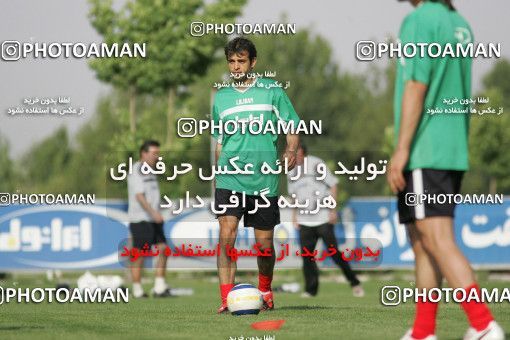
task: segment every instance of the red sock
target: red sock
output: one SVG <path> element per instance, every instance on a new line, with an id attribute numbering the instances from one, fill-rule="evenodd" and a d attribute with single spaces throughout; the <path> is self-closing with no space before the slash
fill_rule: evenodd
<path id="1" fill-rule="evenodd" d="M 430 335 L 435 334 L 436 317 L 439 304 L 438 302 L 426 301 L 422 301 L 421 299 L 416 302 L 416 314 L 414 323 L 412 331 L 412 337 L 416 339 L 422 339 Z M 432 299 L 436 300 L 437 296 Z"/>
<path id="2" fill-rule="evenodd" d="M 234 284 L 220 284 L 220 288 L 222 304 L 226 304 L 227 300 L 227 296 L 230 291 L 234 286 Z"/>
<path id="3" fill-rule="evenodd" d="M 461 302 L 461 306 L 464 310 L 467 316 L 470 325 L 478 331 L 480 331 L 486 328 L 490 322 L 494 320 L 494 319 L 487 305 L 483 302 L 479 302 L 473 300 L 469 301 L 465 301 Z M 473 288 L 477 291 L 479 299 L 481 299 L 480 287 L 475 283 L 465 288 L 466 296 L 466 300 L 469 296 L 469 294 Z M 460 292 L 457 298 L 461 297 Z"/>
<path id="4" fill-rule="evenodd" d="M 272 274 L 271 276 L 267 276 L 259 273 L 259 282 L 258 289 L 262 292 L 266 292 L 271 290 Z"/>

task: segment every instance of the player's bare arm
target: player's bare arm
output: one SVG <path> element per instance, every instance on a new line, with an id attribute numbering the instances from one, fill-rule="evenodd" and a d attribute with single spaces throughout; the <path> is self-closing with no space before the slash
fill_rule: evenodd
<path id="1" fill-rule="evenodd" d="M 284 154 L 284 158 L 287 158 L 289 166 L 289 170 L 293 169 L 295 167 L 296 163 L 296 155 L 299 143 L 299 136 L 296 134 L 287 134 L 286 137 L 287 146 Z"/>
<path id="2" fill-rule="evenodd" d="M 393 194 L 403 190 L 406 184 L 403 175 L 403 171 L 408 161 L 411 144 L 422 113 L 424 100 L 427 90 L 427 85 L 417 81 L 410 80 L 406 83 L 402 101 L 402 116 L 400 126 L 397 146 L 391 158 L 387 179 Z"/>
<path id="3" fill-rule="evenodd" d="M 218 163 L 218 160 L 220 156 L 222 148 L 222 144 L 218 143 L 216 143 L 215 152 L 215 165 L 219 164 Z M 216 179 L 214 179 L 213 183 L 213 187 L 215 190 L 216 186 Z"/>
<path id="4" fill-rule="evenodd" d="M 332 209 L 331 208 L 329 215 L 329 222 L 334 225 L 335 224 L 338 222 L 338 216 L 336 208 Z M 336 200 L 337 198 L 337 194 L 338 190 L 337 189 L 337 185 L 333 185 L 330 189 L 330 193 L 332 197 Z"/>
<path id="5" fill-rule="evenodd" d="M 222 144 L 218 143 L 216 143 L 215 152 L 215 164 L 219 163 L 218 162 L 219 157 L 221 153 L 222 148 Z"/>
<path id="6" fill-rule="evenodd" d="M 292 210 L 292 223 L 295 229 L 299 230 L 299 225 L 297 220 L 297 216 L 298 212 L 297 208 L 293 209 Z"/>

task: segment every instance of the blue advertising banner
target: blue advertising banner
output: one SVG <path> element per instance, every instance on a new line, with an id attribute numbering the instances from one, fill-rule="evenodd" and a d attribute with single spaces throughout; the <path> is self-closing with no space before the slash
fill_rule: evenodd
<path id="1" fill-rule="evenodd" d="M 122 268 L 118 248 L 129 236 L 126 201 L 105 201 L 91 206 L 83 205 L 17 205 L 0 207 L 0 270 L 53 269 L 107 269 Z M 340 212 L 341 222 L 335 227 L 340 249 L 369 246 L 370 240 L 377 239 L 382 247 L 382 257 L 377 268 L 404 268 L 413 266 L 414 256 L 408 241 L 404 225 L 399 224 L 395 200 L 387 198 L 352 198 Z M 505 198 L 503 204 L 461 205 L 456 208 L 455 227 L 456 240 L 474 267 L 497 268 L 510 268 L 510 198 Z M 214 217 L 207 219 L 207 208 L 184 213 L 165 222 L 165 235 L 171 240 L 180 240 L 213 239 L 217 237 L 218 224 Z M 289 222 L 284 222 L 276 228 L 275 237 L 297 243 L 297 232 Z M 193 263 L 171 261 L 168 266 L 177 268 L 194 267 L 198 259 L 181 259 Z M 240 228 L 238 237 L 240 242 L 250 239 L 253 233 L 251 229 Z M 295 256 L 290 266 L 300 268 L 301 259 Z M 215 267 L 215 259 L 210 259 L 210 263 L 202 261 L 202 267 Z M 282 221 L 290 221 L 286 214 L 282 212 Z M 332 264 L 325 260 L 323 265 L 328 267 Z"/>
<path id="2" fill-rule="evenodd" d="M 510 199 L 506 196 L 502 204 L 474 204 L 457 206 L 455 212 L 455 233 L 456 241 L 462 251 L 474 267 L 495 268 L 510 268 Z M 411 249 L 404 225 L 399 224 L 395 199 L 379 198 L 370 199 L 352 198 L 341 212 L 342 224 L 337 225 L 336 234 L 340 241 L 344 238 L 355 238 L 362 241 L 368 238 L 376 238 L 381 242 L 383 249 L 383 256 L 381 267 L 393 268 L 402 267 L 412 267 L 414 263 L 414 254 Z"/>
<path id="3" fill-rule="evenodd" d="M 28 269 L 32 268 L 47 269 L 109 268 L 121 267 L 118 260 L 118 247 L 120 240 L 127 238 L 128 234 L 127 213 L 127 204 L 122 204 L 95 205 L 91 206 L 83 205 L 17 205 L 0 208 L 0 269 Z"/>

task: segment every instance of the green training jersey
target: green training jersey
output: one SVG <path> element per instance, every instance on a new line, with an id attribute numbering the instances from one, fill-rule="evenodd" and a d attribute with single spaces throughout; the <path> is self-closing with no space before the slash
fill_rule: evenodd
<path id="1" fill-rule="evenodd" d="M 471 92 L 471 58 L 451 56 L 432 58 L 426 53 L 423 58 L 417 52 L 416 55 L 408 58 L 402 57 L 398 63 L 397 70 L 394 102 L 395 124 L 395 136 L 398 140 L 401 117 L 402 101 L 405 83 L 410 80 L 418 81 L 428 86 L 420 121 L 415 132 L 406 169 L 410 170 L 420 168 L 442 169 L 447 170 L 468 170 L 468 150 L 469 104 L 464 104 L 464 100 L 470 98 Z M 464 44 L 473 43 L 473 36 L 470 26 L 462 16 L 456 11 L 451 10 L 443 3 L 425 1 L 406 17 L 400 29 L 400 41 L 403 46 L 408 43 L 424 43 L 428 44 L 437 43 L 443 47 L 449 43 L 455 48 L 457 43 Z M 432 47 L 433 54 L 437 53 L 437 48 Z"/>
<path id="2" fill-rule="evenodd" d="M 253 165 L 253 174 L 216 174 L 216 188 L 220 188 L 244 192 L 248 195 L 257 195 L 266 188 L 265 196 L 269 197 L 278 196 L 278 188 L 279 176 L 274 174 L 263 174 L 260 169 L 265 161 L 273 169 L 277 169 L 277 141 L 278 137 L 277 130 L 278 121 L 284 124 L 292 122 L 296 128 L 300 120 L 284 90 L 276 85 L 274 80 L 263 78 L 256 78 L 250 87 L 236 88 L 232 86 L 220 89 L 215 96 L 213 107 L 212 117 L 214 124 L 222 124 L 229 133 L 221 132 L 213 128 L 213 135 L 222 146 L 222 150 L 217 165 L 232 170 L 236 169 L 230 164 L 229 159 L 239 157 L 234 163 L 242 169 L 249 163 Z M 246 123 L 252 120 L 259 120 L 262 124 L 249 129 L 247 125 L 244 131 L 239 126 L 233 134 L 231 120 L 237 124 Z M 269 128 L 260 131 L 266 133 L 257 133 L 260 126 Z"/>

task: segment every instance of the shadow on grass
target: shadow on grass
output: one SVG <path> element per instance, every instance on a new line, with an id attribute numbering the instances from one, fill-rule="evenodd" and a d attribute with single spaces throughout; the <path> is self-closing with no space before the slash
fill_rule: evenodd
<path id="1" fill-rule="evenodd" d="M 40 326 L 0 326 L 0 331 L 7 331 L 20 330 L 39 329 L 44 329 L 44 327 Z"/>
<path id="2" fill-rule="evenodd" d="M 447 338 L 449 339 L 454 340 L 462 340 L 462 337 L 455 337 L 451 338 Z M 505 333 L 505 339 L 510 339 L 510 333 Z"/>
<path id="3" fill-rule="evenodd" d="M 277 310 L 298 310 L 302 311 L 311 310 L 317 310 L 336 309 L 353 309 L 353 307 L 341 307 L 321 306 L 316 306 L 303 305 L 299 306 L 288 306 L 278 307 Z"/>

